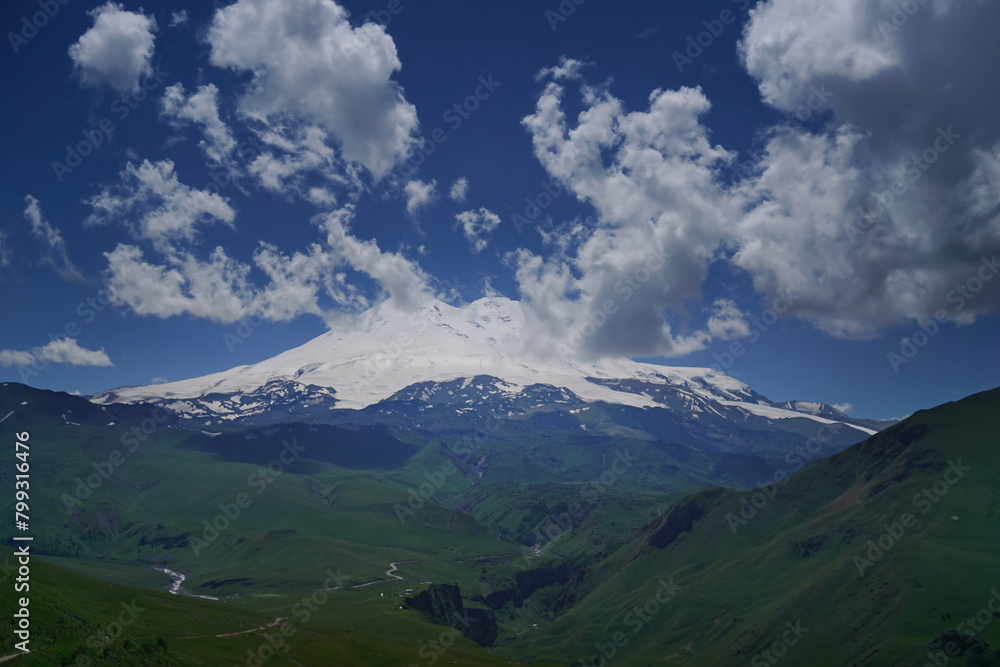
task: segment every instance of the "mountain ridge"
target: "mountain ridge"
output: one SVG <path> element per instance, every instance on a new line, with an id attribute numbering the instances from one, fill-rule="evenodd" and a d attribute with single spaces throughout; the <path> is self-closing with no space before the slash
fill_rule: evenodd
<path id="1" fill-rule="evenodd" d="M 236 420 L 276 410 L 316 418 L 332 410 L 362 410 L 398 400 L 404 395 L 427 402 L 435 393 L 438 404 L 446 397 L 436 390 L 460 381 L 464 391 L 475 378 L 488 378 L 494 401 L 501 393 L 506 403 L 516 402 L 529 388 L 547 387 L 567 392 L 571 410 L 599 402 L 641 408 L 666 407 L 692 415 L 711 414 L 733 419 L 733 409 L 768 419 L 804 418 L 823 423 L 841 422 L 868 436 L 889 423 L 854 419 L 826 404 L 797 401 L 774 403 L 737 379 L 710 368 L 661 366 L 619 358 L 584 360 L 552 355 L 542 359 L 528 350 L 524 337 L 524 314 L 518 302 L 500 297 L 486 297 L 460 308 L 436 301 L 411 313 L 399 309 L 390 299 L 357 316 L 351 323 L 329 331 L 297 347 L 263 361 L 191 379 L 161 384 L 112 389 L 90 396 L 97 404 L 150 402 L 196 418 Z M 470 396 L 466 402 L 488 404 L 487 395 Z M 426 388 L 422 395 L 415 392 L 417 385 Z"/>

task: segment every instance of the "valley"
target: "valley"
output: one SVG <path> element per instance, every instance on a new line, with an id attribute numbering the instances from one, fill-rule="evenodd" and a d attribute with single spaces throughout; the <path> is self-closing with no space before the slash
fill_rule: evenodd
<path id="1" fill-rule="evenodd" d="M 466 664 L 581 664 L 595 656 L 621 664 L 647 664 L 667 657 L 676 664 L 736 664 L 766 650 L 786 622 L 823 630 L 796 637 L 796 652 L 805 659 L 837 653 L 839 661 L 890 664 L 936 640 L 989 588 L 997 491 L 988 482 L 1000 469 L 987 434 L 996 429 L 998 391 L 918 414 L 854 446 L 844 446 L 843 426 L 796 441 L 794 431 L 773 431 L 739 446 L 707 447 L 696 432 L 683 443 L 658 440 L 648 435 L 666 422 L 598 403 L 576 413 L 557 404 L 504 418 L 428 406 L 414 428 L 363 416 L 353 424 L 340 412 L 330 424 L 308 421 L 282 424 L 224 423 L 192 429 L 181 415 L 146 404 L 93 405 L 85 399 L 8 384 L 1 386 L 2 404 L 16 407 L 0 436 L 31 420 L 38 483 L 33 550 L 44 556 L 36 578 L 43 595 L 66 596 L 63 579 L 110 604 L 140 594 L 159 614 L 174 614 L 160 644 L 146 646 L 143 625 L 108 643 L 87 641 L 85 629 L 102 625 L 88 610 L 62 616 L 75 632 L 40 636 L 25 664 L 67 664 L 67 651 L 95 659 L 142 650 L 165 664 L 212 664 L 227 641 L 240 646 L 232 662 L 269 636 L 283 644 L 268 664 L 320 664 L 312 651 L 341 645 L 347 664 L 432 664 L 446 655 L 465 655 Z M 910 497 L 942 476 L 959 459 L 963 476 L 942 495 L 910 503 Z M 1000 641 L 998 622 L 963 650 L 986 666 Z M 582 436 L 566 426 L 593 411 L 604 433 Z M 144 441 L 122 448 L 158 409 L 161 420 Z M 906 533 L 876 558 L 883 526 Z M 363 648 L 392 635 L 382 663 Z M 905 528 L 893 528 L 907 509 L 917 518 Z M 182 575 L 186 596 L 165 592 Z"/>

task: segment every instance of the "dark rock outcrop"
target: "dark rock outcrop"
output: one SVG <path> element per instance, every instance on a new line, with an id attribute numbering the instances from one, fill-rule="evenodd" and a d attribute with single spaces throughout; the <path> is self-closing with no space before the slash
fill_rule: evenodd
<path id="1" fill-rule="evenodd" d="M 465 608 L 462 598 L 460 587 L 456 584 L 432 584 L 429 588 L 415 595 L 404 599 L 404 605 L 421 613 L 432 623 L 450 626 L 460 631 L 466 637 L 482 646 L 491 646 L 498 636 L 498 628 L 495 614 L 491 609 L 473 608 Z"/>
<path id="2" fill-rule="evenodd" d="M 658 526 L 648 540 L 649 545 L 658 548 L 665 548 L 678 539 L 682 533 L 691 531 L 695 522 L 703 516 L 703 510 L 695 499 L 677 502 L 665 513 Z"/>
<path id="3" fill-rule="evenodd" d="M 500 609 L 509 602 L 513 603 L 515 607 L 522 607 L 526 599 L 530 597 L 535 591 L 553 584 L 565 584 L 570 581 L 576 572 L 577 568 L 567 561 L 553 568 L 540 568 L 522 572 L 518 572 L 515 576 L 513 586 L 494 591 L 484 596 L 476 597 L 476 601 L 482 602 L 492 609 L 496 610 Z"/>

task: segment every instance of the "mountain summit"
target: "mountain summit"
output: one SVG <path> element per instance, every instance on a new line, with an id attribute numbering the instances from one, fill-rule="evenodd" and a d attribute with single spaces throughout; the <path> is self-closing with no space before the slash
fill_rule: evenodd
<path id="1" fill-rule="evenodd" d="M 852 419 L 828 405 L 800 402 L 774 403 L 736 379 L 710 368 L 674 367 L 635 362 L 623 357 L 588 361 L 566 357 L 555 351 L 543 358 L 527 345 L 524 313 L 519 302 L 491 296 L 458 308 L 436 300 L 413 312 L 405 312 L 389 300 L 358 315 L 350 324 L 335 328 L 298 347 L 261 362 L 184 381 L 109 390 L 92 397 L 96 403 L 152 402 L 195 417 L 210 416 L 231 420 L 280 407 L 299 409 L 364 409 L 388 401 L 454 402 L 456 391 L 462 392 L 467 404 L 529 399 L 521 408 L 538 407 L 547 401 L 578 406 L 598 402 L 635 408 L 669 407 L 694 419 L 710 416 L 726 418 L 742 414 L 772 419 L 803 418 L 823 423 L 846 423 L 864 436 L 875 432 L 866 421 Z M 469 396 L 470 386 L 483 394 Z M 550 390 L 543 396 L 537 394 L 542 386 Z"/>

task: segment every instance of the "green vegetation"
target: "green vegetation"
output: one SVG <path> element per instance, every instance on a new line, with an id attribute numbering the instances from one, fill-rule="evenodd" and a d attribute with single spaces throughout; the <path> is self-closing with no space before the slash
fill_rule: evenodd
<path id="1" fill-rule="evenodd" d="M 952 650 L 948 665 L 1000 665 L 1000 594 L 993 613 L 986 607 L 1000 586 L 1000 460 L 994 443 L 1000 422 L 1000 389 L 922 412 L 866 441 L 757 490 L 736 491 L 773 478 L 773 468 L 754 457 L 635 438 L 630 435 L 573 436 L 526 420 L 504 424 L 480 447 L 491 463 L 481 478 L 473 464 L 455 455 L 463 434 L 449 424 L 436 432 L 299 425 L 251 429 L 214 426 L 210 436 L 145 406 L 128 406 L 106 411 L 75 397 L 10 385 L 0 387 L 0 404 L 20 408 L 0 426 L 0 441 L 13 442 L 15 429 L 31 431 L 32 653 L 9 664 L 242 665 L 271 638 L 283 646 L 266 664 L 349 665 L 513 664 L 534 661 L 568 665 L 614 656 L 615 664 L 771 664 L 787 652 L 787 664 L 923 665 L 929 652 Z M 153 566 L 183 572 L 185 590 L 218 601 L 168 594 L 169 578 Z M 14 459 L 0 461 L 0 480 L 13 490 Z M 475 632 L 447 620 L 456 609 L 476 621 Z M 8 624 L 16 608 L 11 595 L 3 595 L 0 617 Z M 387 448 L 387 459 L 362 446 L 367 437 Z M 4 633 L 0 657 L 14 652 L 12 636 Z M 970 616 L 980 628 L 972 638 L 961 633 Z M 0 497 L 2 511 L 12 515 L 12 492 Z M 113 625 L 123 612 L 129 622 L 119 637 Z M 0 584 L 10 592 L 12 572 L 7 569 Z M 3 548 L 0 561 L 13 566 L 10 549 Z"/>
<path id="2" fill-rule="evenodd" d="M 221 603 L 106 583 L 48 563 L 38 558 L 31 561 L 31 653 L 14 658 L 6 664 L 39 666 L 60 665 L 235 665 L 258 664 L 249 656 L 269 657 L 267 665 L 430 665 L 425 656 L 446 656 L 459 664 L 516 665 L 512 660 L 493 655 L 456 633 L 443 633 L 443 628 L 430 624 L 415 612 L 399 610 L 400 597 L 387 597 L 393 589 L 387 584 L 330 592 L 324 597 L 310 593 L 311 608 L 302 602 L 304 595 L 261 596 L 251 604 Z M 12 568 L 17 565 L 10 548 L 0 546 L 0 586 L 9 591 L 13 584 Z M 0 616 L 8 627 L 16 609 L 12 595 L 0 596 Z M 0 658 L 16 653 L 8 633 L 3 633 Z M 317 582 L 326 575 L 317 571 Z M 248 606 L 262 607 L 253 612 Z"/>
<path id="3" fill-rule="evenodd" d="M 950 657 L 949 665 L 1000 665 L 1000 614 L 987 606 L 1000 588 L 1000 521 L 995 510 L 1000 499 L 1000 457 L 995 443 L 1000 424 L 1000 389 L 919 413 L 857 446 L 808 467 L 786 483 L 751 494 L 716 488 L 686 496 L 588 573 L 587 595 L 568 611 L 501 650 L 522 659 L 584 660 L 604 648 L 623 664 L 652 664 L 669 659 L 670 664 L 763 664 L 787 650 L 788 664 L 879 665 L 923 664 L 967 618 L 975 619 L 958 630 L 981 627 L 963 655 Z M 662 581 L 679 588 L 666 604 L 655 600 Z M 762 654 L 786 639 L 795 641 L 768 655 Z M 913 517 L 909 528 L 902 523 L 906 512 Z M 614 645 L 616 631 L 627 643 Z M 1000 595 L 992 606 L 1000 611 Z"/>

